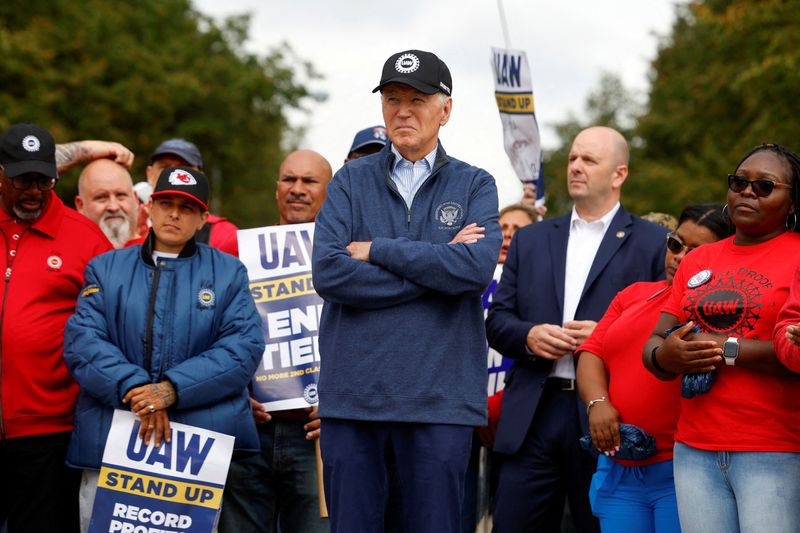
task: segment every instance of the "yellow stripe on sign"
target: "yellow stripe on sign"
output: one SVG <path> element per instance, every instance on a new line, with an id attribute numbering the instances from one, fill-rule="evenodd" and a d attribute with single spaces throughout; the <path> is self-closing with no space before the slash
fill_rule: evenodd
<path id="1" fill-rule="evenodd" d="M 124 470 L 114 469 L 103 466 L 100 472 L 98 487 L 129 494 L 134 494 L 171 502 L 187 504 L 215 509 L 220 508 L 223 489 L 206 485 L 165 479 Z"/>
<path id="2" fill-rule="evenodd" d="M 495 95 L 498 108 L 500 112 L 507 113 L 534 113 L 534 108 L 533 97 L 532 93 L 506 93 L 496 92 Z"/>
<path id="3" fill-rule="evenodd" d="M 311 294 L 315 294 L 311 273 L 306 273 L 301 275 L 273 280 L 251 282 L 249 286 L 252 297 L 256 303 L 274 301 Z"/>

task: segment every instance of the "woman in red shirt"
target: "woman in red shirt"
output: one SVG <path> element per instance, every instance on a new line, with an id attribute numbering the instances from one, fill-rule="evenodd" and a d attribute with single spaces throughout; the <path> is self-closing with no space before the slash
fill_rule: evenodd
<path id="1" fill-rule="evenodd" d="M 589 425 L 594 446 L 606 456 L 600 456 L 590 490 L 590 500 L 593 512 L 599 518 L 602 532 L 680 532 L 672 469 L 672 452 L 675 428 L 679 412 L 679 383 L 663 382 L 648 373 L 641 363 L 641 348 L 648 338 L 670 293 L 669 288 L 676 270 L 686 254 L 694 248 L 728 237 L 729 230 L 720 205 L 693 205 L 683 209 L 676 231 L 668 235 L 666 259 L 666 280 L 634 283 L 617 295 L 587 341 L 575 351 L 580 355 L 577 371 L 577 381 L 581 397 L 588 406 Z M 636 425 L 655 437 L 656 454 L 644 461 L 625 461 L 613 457 L 620 447 L 619 425 L 622 422 Z"/>
<path id="2" fill-rule="evenodd" d="M 800 398 L 797 377 L 777 359 L 771 338 L 777 315 L 787 298 L 793 273 L 800 260 L 800 235 L 796 232 L 800 157 L 780 145 L 771 144 L 759 146 L 746 155 L 728 178 L 727 210 L 735 229 L 734 237 L 705 246 L 688 255 L 676 273 L 669 298 L 642 355 L 645 365 L 658 379 L 671 380 L 682 374 L 715 372 L 711 389 L 681 402 L 674 453 L 674 472 L 681 527 L 684 533 L 718 531 L 733 532 L 800 531 Z M 684 325 L 664 339 L 664 331 L 680 323 Z M 696 324 L 702 333 L 690 332 Z"/>

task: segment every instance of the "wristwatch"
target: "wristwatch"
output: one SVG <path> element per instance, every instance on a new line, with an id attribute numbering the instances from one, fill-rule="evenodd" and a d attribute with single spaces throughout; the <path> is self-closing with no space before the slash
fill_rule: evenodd
<path id="1" fill-rule="evenodd" d="M 726 365 L 730 366 L 734 366 L 737 358 L 739 354 L 739 347 L 738 338 L 733 337 L 729 337 L 723 344 L 723 355 Z"/>

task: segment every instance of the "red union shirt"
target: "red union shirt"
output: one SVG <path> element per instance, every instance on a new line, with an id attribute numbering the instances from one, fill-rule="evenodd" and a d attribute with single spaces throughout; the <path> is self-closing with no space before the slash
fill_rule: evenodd
<path id="1" fill-rule="evenodd" d="M 645 461 L 635 461 L 612 459 L 626 466 L 639 466 L 671 460 L 673 456 L 674 435 L 679 415 L 680 384 L 678 380 L 663 382 L 651 374 L 642 363 L 642 347 L 650 336 L 660 315 L 661 309 L 670 295 L 669 286 L 666 281 L 634 283 L 618 293 L 588 339 L 575 352 L 587 351 L 603 359 L 609 376 L 608 392 L 610 401 L 620 414 L 621 422 L 635 425 L 646 431 L 656 439 L 656 453 Z"/>
<path id="2" fill-rule="evenodd" d="M 751 246 L 736 246 L 732 237 L 694 250 L 684 258 L 675 276 L 671 297 L 662 311 L 677 316 L 680 322 L 694 321 L 706 332 L 726 336 L 771 341 L 777 315 L 787 298 L 794 271 L 800 261 L 800 233 L 786 232 L 764 243 Z M 716 381 L 708 393 L 682 400 L 676 440 L 697 448 L 710 450 L 800 452 L 800 386 L 798 380 L 787 377 L 775 377 L 739 366 L 723 366 L 718 367 Z"/>
<path id="3" fill-rule="evenodd" d="M 96 224 L 64 205 L 54 192 L 43 215 L 30 224 L 19 221 L 0 208 L 0 331 L 0 411 L 2 415 L 2 438 L 12 438 L 72 430 L 72 418 L 78 387 L 71 377 L 63 359 L 63 341 L 65 322 L 74 311 L 76 301 L 83 282 L 83 270 L 91 258 L 113 248 Z"/>

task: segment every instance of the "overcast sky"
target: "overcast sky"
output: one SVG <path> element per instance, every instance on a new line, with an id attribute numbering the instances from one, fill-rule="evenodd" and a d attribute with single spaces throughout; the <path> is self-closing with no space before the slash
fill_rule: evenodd
<path id="1" fill-rule="evenodd" d="M 330 161 L 335 171 L 341 166 L 356 130 L 382 123 L 379 96 L 370 92 L 379 81 L 382 63 L 394 52 L 415 48 L 435 52 L 450 68 L 453 79 L 453 110 L 450 122 L 439 133 L 448 154 L 486 169 L 497 178 L 501 207 L 518 199 L 521 189 L 503 149 L 501 126 L 494 98 L 490 48 L 505 46 L 496 0 L 408 0 L 393 3 L 362 0 L 319 1 L 233 0 L 193 0 L 198 10 L 213 17 L 252 13 L 249 50 L 262 54 L 284 41 L 289 43 L 299 58 L 310 61 L 323 78 L 308 85 L 312 92 L 328 95 L 325 101 L 304 100 L 309 114 L 291 114 L 292 122 L 308 129 L 300 147 L 317 150 Z M 567 1 L 507 0 L 503 2 L 507 19 L 511 47 L 524 50 L 528 56 L 534 88 L 535 107 L 544 147 L 553 147 L 557 140 L 551 125 L 564 120 L 570 112 L 581 115 L 587 95 L 596 87 L 602 71 L 618 73 L 627 87 L 644 93 L 647 87 L 647 74 L 661 37 L 668 35 L 674 18 L 676 0 L 571 0 Z"/>

